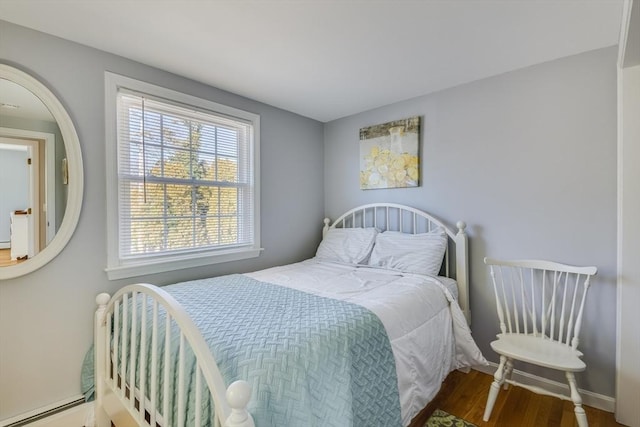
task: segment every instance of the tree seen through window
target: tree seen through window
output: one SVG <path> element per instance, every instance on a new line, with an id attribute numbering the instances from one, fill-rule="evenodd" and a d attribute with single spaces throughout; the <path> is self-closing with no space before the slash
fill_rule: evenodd
<path id="1" fill-rule="evenodd" d="M 130 141 L 131 146 L 129 151 L 131 168 L 135 179 L 123 182 L 129 186 L 131 221 L 131 254 L 145 254 L 235 244 L 239 242 L 238 225 L 238 207 L 240 194 L 237 139 L 238 129 L 191 120 L 132 105 L 129 111 Z"/>

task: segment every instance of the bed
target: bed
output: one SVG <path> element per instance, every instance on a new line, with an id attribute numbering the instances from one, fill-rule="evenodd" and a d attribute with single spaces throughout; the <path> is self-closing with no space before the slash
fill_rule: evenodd
<path id="1" fill-rule="evenodd" d="M 437 393 L 444 378 L 453 370 L 486 363 L 470 334 L 469 293 L 466 224 L 458 221 L 455 232 L 429 214 L 404 205 L 380 203 L 355 207 L 332 222 L 325 218 L 323 238 L 313 259 L 254 272 L 179 283 L 160 288 L 146 283 L 126 286 L 113 295 L 99 294 L 95 319 L 95 415 L 97 426 L 215 426 L 235 427 L 300 426 L 407 426 Z"/>

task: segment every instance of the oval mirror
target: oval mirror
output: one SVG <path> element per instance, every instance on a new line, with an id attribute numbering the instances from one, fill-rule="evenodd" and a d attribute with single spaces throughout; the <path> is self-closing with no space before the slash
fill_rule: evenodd
<path id="1" fill-rule="evenodd" d="M 0 64 L 0 195 L 0 280 L 21 276 L 42 267 L 60 253 L 70 239 L 76 227 L 81 210 L 83 191 L 83 169 L 79 139 L 70 116 L 55 95 L 45 86 L 31 75 L 8 65 Z"/>

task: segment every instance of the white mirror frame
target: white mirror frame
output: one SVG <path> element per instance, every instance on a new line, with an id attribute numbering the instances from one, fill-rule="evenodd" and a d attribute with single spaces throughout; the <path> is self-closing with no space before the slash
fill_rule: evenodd
<path id="1" fill-rule="evenodd" d="M 0 64 L 0 78 L 9 80 L 20 85 L 29 90 L 40 99 L 50 111 L 57 123 L 61 133 L 65 147 L 68 164 L 68 194 L 67 203 L 63 220 L 53 239 L 45 248 L 32 258 L 18 264 L 4 267 L 0 267 L 0 280 L 18 277 L 34 271 L 42 267 L 58 255 L 69 241 L 77 225 L 81 211 L 83 194 L 83 166 L 79 139 L 72 121 L 68 113 L 56 96 L 45 86 L 39 81 L 25 72 L 5 64 Z"/>

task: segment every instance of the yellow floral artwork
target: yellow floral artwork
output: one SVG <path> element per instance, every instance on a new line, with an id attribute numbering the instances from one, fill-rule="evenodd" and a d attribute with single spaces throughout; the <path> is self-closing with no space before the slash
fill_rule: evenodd
<path id="1" fill-rule="evenodd" d="M 360 189 L 373 189 L 415 187 L 419 186 L 419 146 L 420 116 L 390 122 L 360 129 Z"/>

